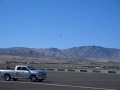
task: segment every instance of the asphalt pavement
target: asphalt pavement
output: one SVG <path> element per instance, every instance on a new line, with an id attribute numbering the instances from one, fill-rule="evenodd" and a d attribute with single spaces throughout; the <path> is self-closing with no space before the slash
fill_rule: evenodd
<path id="1" fill-rule="evenodd" d="M 72 72 L 64 72 L 58 71 L 60 72 L 56 71 L 47 71 L 47 79 L 42 82 L 32 82 L 28 79 L 18 79 L 18 81 L 4 81 L 4 79 L 0 79 L 0 90 L 120 90 L 120 75 L 116 74 L 108 74 L 92 73 L 88 73 Z"/>

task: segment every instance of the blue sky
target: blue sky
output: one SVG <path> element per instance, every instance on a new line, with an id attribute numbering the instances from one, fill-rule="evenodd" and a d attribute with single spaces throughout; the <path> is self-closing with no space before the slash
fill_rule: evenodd
<path id="1" fill-rule="evenodd" d="M 0 0 L 0 48 L 5 48 L 17 46 L 21 47 L 38 48 L 50 48 L 52 47 L 61 49 L 65 49 L 75 47 L 92 45 L 105 47 L 112 48 L 119 48 L 120 50 L 120 0 Z M 61 33 L 62 37 L 59 37 Z"/>

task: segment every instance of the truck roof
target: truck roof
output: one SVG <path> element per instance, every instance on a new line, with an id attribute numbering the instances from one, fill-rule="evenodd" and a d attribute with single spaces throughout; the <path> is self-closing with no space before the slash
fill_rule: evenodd
<path id="1" fill-rule="evenodd" d="M 29 66 L 27 65 L 15 65 L 18 66 Z"/>

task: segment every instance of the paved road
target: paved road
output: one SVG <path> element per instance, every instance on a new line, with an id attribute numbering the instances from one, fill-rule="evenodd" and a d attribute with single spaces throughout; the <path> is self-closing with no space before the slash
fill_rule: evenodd
<path id="1" fill-rule="evenodd" d="M 72 72 L 53 72 L 47 71 L 48 78 L 46 79 L 48 80 L 46 80 L 42 82 L 32 82 L 29 80 L 24 79 L 20 79 L 17 81 L 5 81 L 2 79 L 0 79 L 0 90 L 120 90 L 120 75 L 114 74 L 105 74 L 89 73 Z"/>

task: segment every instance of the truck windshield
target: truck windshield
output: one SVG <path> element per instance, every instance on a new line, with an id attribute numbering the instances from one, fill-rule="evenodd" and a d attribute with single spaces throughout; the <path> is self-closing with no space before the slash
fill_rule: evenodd
<path id="1" fill-rule="evenodd" d="M 35 70 L 37 69 L 31 66 L 28 66 L 29 70 Z"/>

